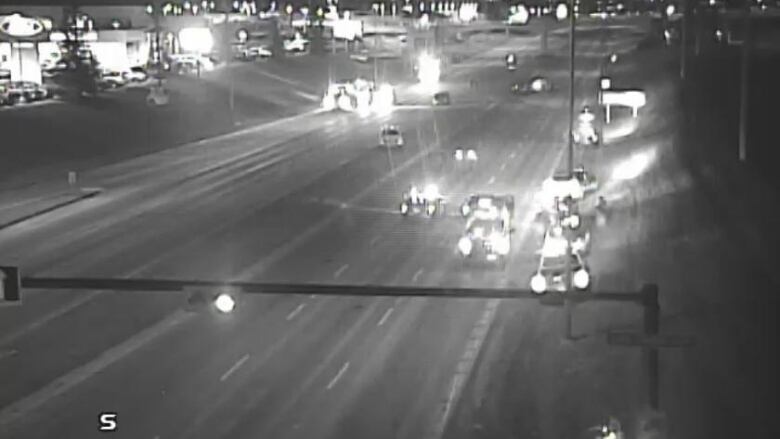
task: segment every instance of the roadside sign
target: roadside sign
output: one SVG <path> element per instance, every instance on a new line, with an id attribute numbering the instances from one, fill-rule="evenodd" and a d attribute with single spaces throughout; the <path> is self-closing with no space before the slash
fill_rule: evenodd
<path id="1" fill-rule="evenodd" d="M 654 335 L 645 335 L 640 333 L 626 332 L 613 332 L 609 331 L 607 335 L 607 343 L 611 345 L 628 346 L 663 347 L 689 347 L 696 344 L 695 337 L 687 335 L 668 334 Z"/>

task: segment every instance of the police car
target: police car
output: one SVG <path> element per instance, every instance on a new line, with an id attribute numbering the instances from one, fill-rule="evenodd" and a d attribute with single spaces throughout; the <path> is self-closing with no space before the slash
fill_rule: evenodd
<path id="1" fill-rule="evenodd" d="M 572 270 L 572 287 L 576 290 L 583 291 L 590 288 L 592 279 L 588 268 L 581 254 L 580 244 L 576 241 L 572 242 L 571 252 L 567 252 L 568 241 L 563 232 L 562 228 L 558 226 L 552 226 L 546 234 L 543 246 L 539 252 L 540 256 L 539 264 L 535 273 L 531 276 L 530 283 L 531 290 L 537 294 L 543 294 L 549 291 L 567 292 L 566 272 L 568 267 Z M 570 260 L 567 268 L 567 254 Z"/>

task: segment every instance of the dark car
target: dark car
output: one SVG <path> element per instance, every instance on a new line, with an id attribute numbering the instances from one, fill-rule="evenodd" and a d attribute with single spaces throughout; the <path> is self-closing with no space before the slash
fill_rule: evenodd
<path id="1" fill-rule="evenodd" d="M 433 95 L 433 105 L 440 106 L 450 105 L 451 101 L 449 92 L 443 91 L 445 92 L 439 92 Z"/>
<path id="2" fill-rule="evenodd" d="M 9 83 L 8 87 L 10 96 L 14 103 L 32 102 L 42 100 L 48 98 L 48 91 L 40 85 L 36 83 L 28 81 L 17 81 Z"/>

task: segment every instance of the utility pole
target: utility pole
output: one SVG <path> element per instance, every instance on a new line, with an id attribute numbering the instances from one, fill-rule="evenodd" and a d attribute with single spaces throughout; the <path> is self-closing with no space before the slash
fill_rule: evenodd
<path id="1" fill-rule="evenodd" d="M 752 29 L 750 17 L 750 3 L 746 1 L 745 5 L 744 34 L 742 46 L 741 57 L 740 88 L 740 115 L 739 138 L 739 159 L 742 163 L 746 161 L 747 134 L 748 114 L 749 86 L 750 64 L 752 40 Z"/>

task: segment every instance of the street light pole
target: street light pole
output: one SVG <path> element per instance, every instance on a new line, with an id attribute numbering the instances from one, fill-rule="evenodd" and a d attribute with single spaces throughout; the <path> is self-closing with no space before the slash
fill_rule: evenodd
<path id="1" fill-rule="evenodd" d="M 567 169 L 570 177 L 573 173 L 573 152 L 574 146 L 573 141 L 574 119 L 575 83 L 575 22 L 576 18 L 574 12 L 575 0 L 570 0 L 570 7 L 569 11 L 570 19 L 569 44 L 570 48 L 569 65 L 570 83 L 569 106 L 569 120 L 568 143 Z"/>
<path id="2" fill-rule="evenodd" d="M 575 26 L 576 22 L 575 5 L 576 0 L 570 0 L 569 14 L 570 18 L 569 42 L 570 48 L 569 66 L 570 70 L 569 121 L 567 156 L 567 168 L 569 179 L 573 178 L 573 166 L 574 145 L 573 136 L 574 124 L 575 76 Z M 572 291 L 572 245 L 570 235 L 567 233 L 566 264 L 566 291 Z M 568 207 L 571 213 L 573 199 Z"/>

